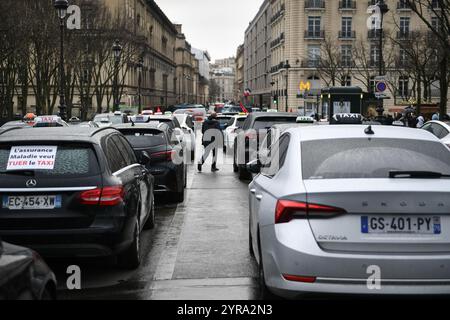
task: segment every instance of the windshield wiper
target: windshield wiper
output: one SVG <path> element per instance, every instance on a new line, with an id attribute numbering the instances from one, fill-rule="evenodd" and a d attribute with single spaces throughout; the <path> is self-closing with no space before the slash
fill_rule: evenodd
<path id="1" fill-rule="evenodd" d="M 29 176 L 35 176 L 35 171 L 33 170 L 16 170 L 12 171 L 0 171 L 0 174 L 20 175 Z"/>
<path id="2" fill-rule="evenodd" d="M 402 178 L 423 179 L 435 179 L 446 178 L 450 178 L 450 175 L 444 174 L 438 172 L 428 171 L 390 171 L 389 173 L 389 177 L 392 178 Z"/>

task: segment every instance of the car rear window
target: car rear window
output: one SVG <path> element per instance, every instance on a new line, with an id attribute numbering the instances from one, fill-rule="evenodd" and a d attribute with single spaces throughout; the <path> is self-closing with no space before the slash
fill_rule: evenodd
<path id="1" fill-rule="evenodd" d="M 301 148 L 302 152 L 302 165 L 303 179 L 352 179 L 375 178 L 389 178 L 389 171 L 432 171 L 450 175 L 450 153 L 447 148 L 439 142 L 435 142 L 401 139 L 374 139 L 360 138 L 355 139 L 314 140 L 302 142 Z"/>
<path id="2" fill-rule="evenodd" d="M 97 158 L 93 149 L 87 145 L 57 145 L 50 143 L 46 143 L 45 146 L 57 146 L 55 161 L 52 169 L 35 169 L 31 170 L 25 169 L 21 170 L 21 169 L 8 170 L 8 163 L 12 147 L 19 147 L 25 145 L 16 144 L 5 146 L 0 145 L 0 175 L 7 174 L 19 174 L 22 172 L 31 172 L 36 177 L 62 177 L 82 177 L 95 175 L 99 174 L 100 171 Z M 33 144 L 33 147 L 38 147 L 44 145 L 39 145 Z"/>
<path id="3" fill-rule="evenodd" d="M 273 125 L 277 124 L 290 123 L 296 123 L 296 117 L 262 117 L 256 119 L 254 124 L 253 125 L 253 129 L 258 130 L 266 129 L 270 129 Z"/>
<path id="4" fill-rule="evenodd" d="M 157 130 L 153 130 L 145 129 L 143 130 L 121 130 L 121 133 L 125 135 L 126 139 L 129 141 L 133 148 L 145 148 L 168 144 L 165 137 L 164 132 Z"/>

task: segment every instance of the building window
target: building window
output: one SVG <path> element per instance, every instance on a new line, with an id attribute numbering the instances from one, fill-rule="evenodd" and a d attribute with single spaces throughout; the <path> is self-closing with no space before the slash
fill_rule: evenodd
<path id="1" fill-rule="evenodd" d="M 308 17 L 308 35 L 312 37 L 320 37 L 321 29 L 321 17 L 319 16 L 312 16 Z"/>
<path id="2" fill-rule="evenodd" d="M 352 65 L 352 45 L 342 45 L 341 48 L 341 65 L 344 67 L 351 67 Z"/>
<path id="3" fill-rule="evenodd" d="M 351 76 L 347 75 L 348 76 L 343 76 L 341 79 L 341 86 L 346 87 L 350 87 L 352 84 L 352 80 Z"/>
<path id="4" fill-rule="evenodd" d="M 399 78 L 398 91 L 398 95 L 402 97 L 403 98 L 407 98 L 409 95 L 409 79 L 406 77 L 401 77 Z"/>
<path id="5" fill-rule="evenodd" d="M 342 18 L 341 29 L 341 38 L 351 38 L 352 36 L 352 17 L 344 17 Z"/>
<path id="6" fill-rule="evenodd" d="M 409 36 L 410 30 L 410 17 L 400 17 L 400 21 L 399 28 L 400 29 L 399 34 L 399 38 L 406 38 Z"/>
<path id="7" fill-rule="evenodd" d="M 370 66 L 373 67 L 377 66 L 379 62 L 380 56 L 380 52 L 378 44 L 372 44 L 370 50 Z"/>
<path id="8" fill-rule="evenodd" d="M 321 54 L 321 50 L 320 45 L 311 45 L 309 46 L 308 47 L 308 63 L 307 67 L 316 67 L 319 65 Z"/>

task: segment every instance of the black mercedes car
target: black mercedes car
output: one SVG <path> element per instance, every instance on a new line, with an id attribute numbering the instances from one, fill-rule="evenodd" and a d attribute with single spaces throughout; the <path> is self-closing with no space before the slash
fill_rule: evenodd
<path id="1" fill-rule="evenodd" d="M 2 242 L 0 238 L 0 300 L 52 300 L 56 299 L 56 279 L 54 274 L 41 257 L 34 251 L 26 248 Z"/>
<path id="2" fill-rule="evenodd" d="M 5 241 L 32 248 L 44 256 L 51 257 L 98 257 L 115 256 L 122 267 L 132 269 L 140 265 L 140 237 L 142 229 L 154 227 L 153 177 L 144 166 L 139 163 L 130 144 L 120 132 L 112 128 L 82 129 L 74 127 L 64 128 L 36 128 L 31 131 L 18 129 L 0 131 L 0 235 Z M 141 158 L 142 163 L 146 164 L 149 159 Z"/>
<path id="3" fill-rule="evenodd" d="M 184 161 L 183 149 L 179 141 L 173 133 L 173 129 L 165 123 L 148 123 L 146 124 L 128 124 L 116 125 L 115 128 L 121 132 L 126 137 L 133 147 L 138 158 L 142 158 L 143 154 L 150 157 L 150 161 L 147 165 L 147 168 L 155 178 L 155 194 L 163 196 L 168 195 L 170 199 L 176 202 L 183 202 L 187 178 L 187 167 Z"/>

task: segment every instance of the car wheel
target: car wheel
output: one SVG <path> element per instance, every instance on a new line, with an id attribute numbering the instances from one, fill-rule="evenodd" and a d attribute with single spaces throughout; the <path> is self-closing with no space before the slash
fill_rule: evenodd
<path id="1" fill-rule="evenodd" d="M 149 230 L 154 228 L 155 226 L 155 211 L 154 196 L 153 198 L 150 210 L 149 216 L 145 224 L 144 225 L 144 230 Z"/>
<path id="2" fill-rule="evenodd" d="M 223 153 L 226 154 L 227 152 L 227 148 L 224 144 L 223 149 Z"/>
<path id="3" fill-rule="evenodd" d="M 250 229 L 249 230 L 249 252 L 252 257 L 256 256 L 255 255 L 253 248 L 252 241 L 253 243 L 253 241 Z"/>
<path id="4" fill-rule="evenodd" d="M 122 253 L 118 255 L 118 264 L 120 268 L 126 269 L 133 270 L 138 268 L 141 262 L 141 253 L 140 232 L 140 228 L 138 218 L 136 218 L 136 223 L 134 233 L 134 238 L 133 242 L 128 249 Z"/>
<path id="5" fill-rule="evenodd" d="M 183 191 L 174 193 L 173 198 L 174 202 L 179 203 L 185 202 L 184 201 L 184 188 Z"/>
<path id="6" fill-rule="evenodd" d="M 259 300 L 274 300 L 279 298 L 272 293 L 271 293 L 267 286 L 266 287 L 264 268 L 263 261 L 261 251 L 261 247 L 259 251 L 260 253 L 260 258 L 258 268 L 258 274 L 259 294 Z"/>
<path id="7" fill-rule="evenodd" d="M 246 169 L 242 167 L 238 167 L 239 177 L 240 180 L 249 180 L 251 179 L 251 175 L 250 174 Z"/>
<path id="8" fill-rule="evenodd" d="M 195 152 L 193 149 L 191 152 L 191 162 L 194 162 L 195 160 Z"/>
<path id="9" fill-rule="evenodd" d="M 236 163 L 236 148 L 234 148 L 233 164 L 233 172 L 237 173 L 239 169 Z"/>

